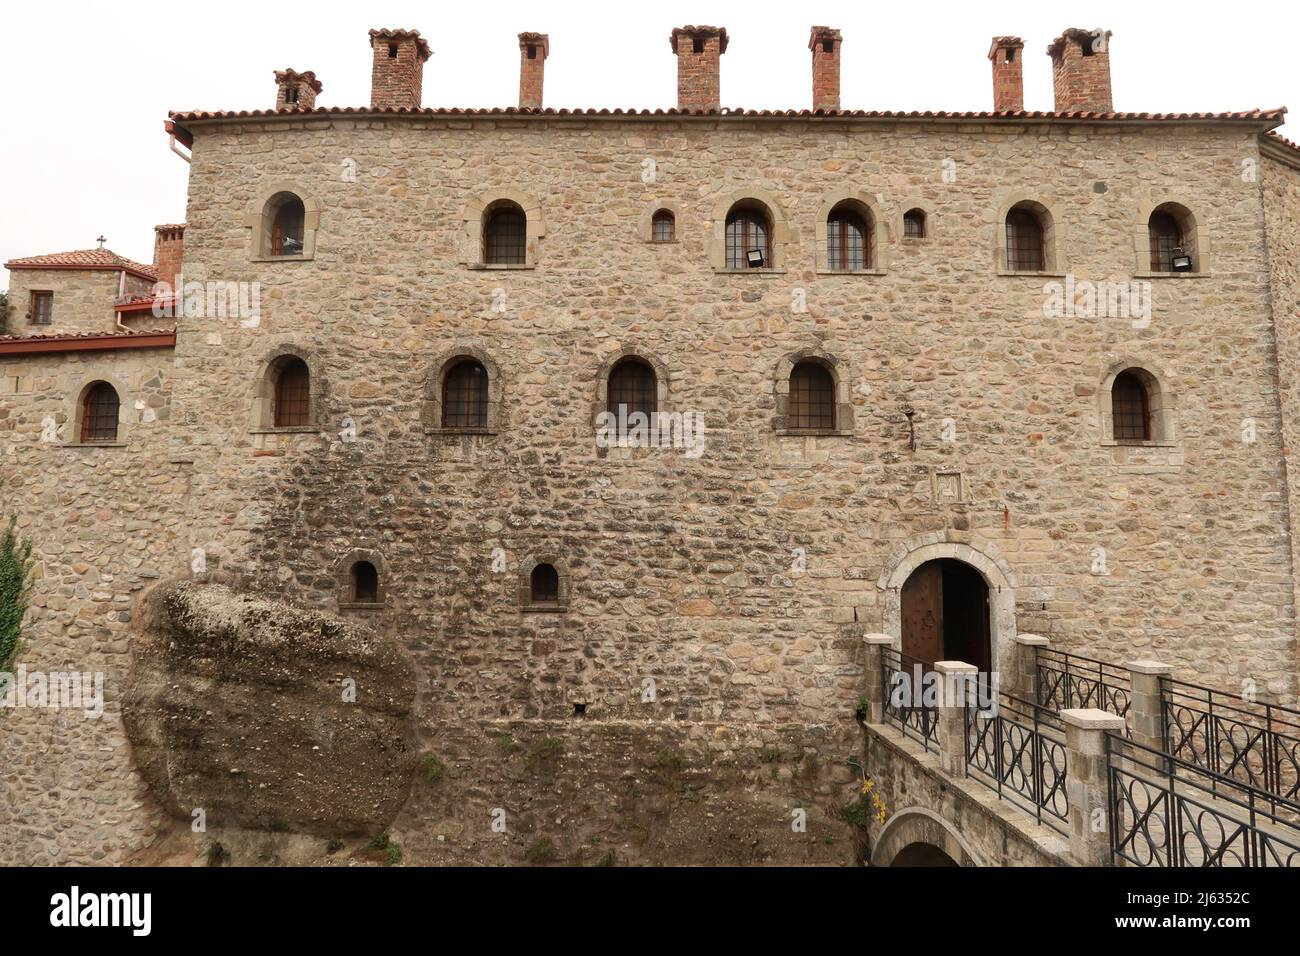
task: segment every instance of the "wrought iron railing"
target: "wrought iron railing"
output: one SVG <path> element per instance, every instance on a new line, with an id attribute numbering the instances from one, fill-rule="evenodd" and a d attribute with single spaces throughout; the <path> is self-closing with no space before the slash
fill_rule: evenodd
<path id="1" fill-rule="evenodd" d="M 883 709 L 885 719 L 899 727 L 903 733 L 921 742 L 927 751 L 938 748 L 937 727 L 937 707 L 921 706 L 922 690 L 917 677 L 929 669 L 927 664 L 882 644 L 881 655 L 882 691 L 884 704 Z M 900 693 L 899 688 L 904 686 L 907 691 Z"/>
<path id="2" fill-rule="evenodd" d="M 1108 798 L 1111 857 L 1114 864 L 1150 867 L 1300 867 L 1300 830 L 1286 817 L 1300 813 L 1300 805 L 1236 780 L 1112 734 L 1107 734 Z"/>
<path id="3" fill-rule="evenodd" d="M 1033 814 L 1038 822 L 1068 835 L 1068 800 L 1066 791 L 1067 757 L 1062 723 L 1056 713 L 1031 701 L 1001 691 L 992 713 L 982 711 L 979 702 L 967 699 L 964 708 L 965 748 L 967 775 L 986 784 L 1004 799 Z"/>
<path id="4" fill-rule="evenodd" d="M 1054 650 L 1044 647 L 1035 647 L 1037 703 L 1054 711 L 1070 708 L 1097 708 L 1126 718 L 1131 704 L 1131 678 L 1129 670 L 1101 660 Z"/>
<path id="5" fill-rule="evenodd" d="M 1162 704 L 1165 750 L 1177 759 L 1258 789 L 1290 803 L 1300 802 L 1300 711 L 1272 704 L 1253 703 L 1204 686 L 1169 679 L 1162 686 Z"/>

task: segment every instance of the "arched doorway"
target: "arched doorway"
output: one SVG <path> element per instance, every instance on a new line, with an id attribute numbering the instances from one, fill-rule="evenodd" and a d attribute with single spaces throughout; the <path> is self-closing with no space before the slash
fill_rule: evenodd
<path id="1" fill-rule="evenodd" d="M 958 559 L 940 558 L 924 562 L 912 572 L 901 589 L 901 653 L 928 664 L 941 660 L 957 660 L 972 664 L 985 674 L 991 670 L 990 622 L 991 618 L 989 587 L 982 574 L 972 566 Z"/>
<path id="2" fill-rule="evenodd" d="M 921 842 L 914 842 L 902 848 L 890 863 L 889 867 L 956 867 L 960 865 L 943 850 L 932 844 Z"/>

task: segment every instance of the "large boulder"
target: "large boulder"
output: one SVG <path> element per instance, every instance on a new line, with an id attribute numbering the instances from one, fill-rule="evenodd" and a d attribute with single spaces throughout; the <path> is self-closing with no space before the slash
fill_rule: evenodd
<path id="1" fill-rule="evenodd" d="M 379 832 L 387 827 L 405 801 L 414 769 L 413 669 L 396 642 L 334 615 L 239 593 L 223 585 L 182 582 L 157 587 L 142 605 L 134 647 L 134 663 L 123 716 L 140 771 L 169 812 L 187 819 L 202 808 L 208 827 L 235 826 L 336 836 Z"/>

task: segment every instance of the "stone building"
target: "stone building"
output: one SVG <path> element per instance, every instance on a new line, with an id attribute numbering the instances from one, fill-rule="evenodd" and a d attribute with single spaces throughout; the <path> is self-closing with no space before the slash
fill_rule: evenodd
<path id="1" fill-rule="evenodd" d="M 1004 668 L 1017 631 L 1048 635 L 1059 647 L 1118 661 L 1156 653 L 1186 675 L 1230 690 L 1248 679 L 1278 703 L 1296 702 L 1294 471 L 1300 192 L 1300 149 L 1273 134 L 1284 109 L 1197 115 L 1114 111 L 1107 34 L 1069 29 L 1050 46 L 1056 110 L 1024 110 L 1020 38 L 992 41 L 994 112 L 904 114 L 840 108 L 840 31 L 811 29 L 812 110 L 723 109 L 724 28 L 686 25 L 669 36 L 678 67 L 678 106 L 651 112 L 545 108 L 546 34 L 521 33 L 520 106 L 475 110 L 423 106 L 428 43 L 414 30 L 371 30 L 372 100 L 368 106 L 318 106 L 314 73 L 279 70 L 271 110 L 172 113 L 166 129 L 192 152 L 183 260 L 158 258 L 201 292 L 176 313 L 173 348 L 23 348 L 27 327 L 1 341 L 5 501 L 37 546 L 39 573 L 22 664 L 107 673 L 105 718 L 16 710 L 0 738 L 2 862 L 132 862 L 190 827 L 168 819 L 137 770 L 121 715 L 142 597 L 167 578 L 206 580 L 351 619 L 404 647 L 415 673 L 412 749 L 425 766 L 389 831 L 415 862 L 516 862 L 545 840 L 569 860 L 849 862 L 847 827 L 835 817 L 852 777 L 865 632 L 886 632 L 910 655 Z M 43 283 L 61 301 L 100 274 L 16 272 L 14 303 Z M 95 382 L 111 385 L 120 409 L 111 441 L 83 430 Z M 211 308 L 213 288 L 258 291 L 253 313 Z M 94 323 L 71 309 L 54 339 L 65 344 Z M 601 418 L 617 408 L 656 415 L 651 429 Z"/>

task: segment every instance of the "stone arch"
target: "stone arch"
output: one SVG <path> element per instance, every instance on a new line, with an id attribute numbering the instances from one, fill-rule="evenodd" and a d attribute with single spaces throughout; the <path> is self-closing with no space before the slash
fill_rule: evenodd
<path id="1" fill-rule="evenodd" d="M 994 543 L 972 538 L 967 533 L 945 530 L 912 537 L 892 550 L 877 581 L 878 589 L 885 592 L 883 632 L 892 638 L 895 650 L 902 650 L 902 588 L 913 572 L 928 561 L 946 558 L 958 560 L 975 569 L 983 578 L 989 589 L 990 620 L 989 625 L 990 658 L 995 669 L 1008 676 L 1014 673 L 1016 624 L 1015 617 L 1015 591 L 1018 585 L 1016 576 Z"/>
<path id="2" fill-rule="evenodd" d="M 1152 215 L 1158 212 L 1167 212 L 1177 220 L 1184 236 L 1184 249 L 1192 255 L 1193 261 L 1192 275 L 1204 274 L 1212 272 L 1213 256 L 1211 238 L 1194 213 L 1195 205 L 1191 198 L 1177 193 L 1158 192 L 1143 194 L 1140 198 L 1134 225 L 1133 237 L 1136 260 L 1135 269 L 1136 274 L 1155 275 L 1187 275 L 1174 273 L 1153 273 L 1151 267 L 1149 237 L 1149 226 Z"/>
<path id="3" fill-rule="evenodd" d="M 865 274 L 884 273 L 887 269 L 888 248 L 894 241 L 893 225 L 890 218 L 882 212 L 878 199 L 860 191 L 840 190 L 827 195 L 818 212 L 814 225 L 816 270 L 821 273 L 844 274 L 844 270 L 830 271 L 828 260 L 828 218 L 834 209 L 842 205 L 850 205 L 868 222 L 871 237 L 870 258 L 872 264 L 869 268 L 855 271 Z"/>
<path id="4" fill-rule="evenodd" d="M 254 392 L 250 410 L 251 428 L 254 432 L 270 432 L 317 431 L 322 428 L 325 390 L 325 382 L 319 357 L 315 350 L 302 347 L 292 343 L 283 343 L 268 350 L 258 368 L 254 380 Z M 277 371 L 284 360 L 291 357 L 300 359 L 307 365 L 310 385 L 309 397 L 310 409 L 309 424 L 305 426 L 275 426 L 273 406 Z"/>
<path id="5" fill-rule="evenodd" d="M 63 444 L 107 447 L 128 443 L 132 403 L 129 391 L 124 381 L 115 375 L 101 371 L 85 377 L 76 391 L 68 394 L 63 417 L 69 428 L 63 439 Z M 84 423 L 86 400 L 92 388 L 102 382 L 113 388 L 118 398 L 117 438 L 110 442 L 83 442 L 81 437 Z"/>
<path id="6" fill-rule="evenodd" d="M 894 813 L 887 821 L 874 842 L 869 862 L 872 867 L 889 867 L 903 849 L 918 843 L 936 847 L 962 867 L 985 866 L 954 826 L 933 811 L 926 808 L 914 806 Z"/>
<path id="7" fill-rule="evenodd" d="M 804 361 L 811 360 L 825 368 L 831 375 L 835 387 L 836 419 L 834 433 L 842 435 L 852 435 L 854 430 L 854 409 L 851 399 L 851 374 L 846 362 L 818 346 L 810 346 L 788 354 L 779 360 L 774 371 L 775 415 L 773 419 L 773 429 L 778 432 L 789 432 L 789 395 L 791 374 L 795 366 Z"/>
<path id="8" fill-rule="evenodd" d="M 1124 442 L 1123 444 L 1170 446 L 1178 444 L 1177 399 L 1172 377 L 1152 360 L 1125 354 L 1109 361 L 1097 392 L 1097 406 L 1096 413 L 1101 445 L 1119 445 L 1114 436 L 1114 423 L 1112 411 L 1112 389 L 1116 379 L 1122 373 L 1128 371 L 1135 372 L 1147 391 L 1148 413 L 1151 420 L 1152 438 L 1145 442 Z"/>
<path id="9" fill-rule="evenodd" d="M 645 207 L 639 220 L 638 233 L 640 239 L 644 242 L 653 242 L 653 219 L 660 211 L 666 211 L 672 215 L 674 224 L 674 237 L 671 242 L 676 243 L 681 241 L 682 214 L 680 204 L 674 201 L 657 199 L 652 201 Z"/>
<path id="10" fill-rule="evenodd" d="M 637 345 L 627 345 L 610 354 L 601 365 L 597 374 L 596 389 L 592 418 L 593 427 L 599 427 L 598 416 L 607 409 L 609 376 L 611 372 L 618 363 L 627 358 L 634 358 L 646 362 L 654 371 L 656 379 L 656 399 L 659 412 L 669 411 L 668 404 L 670 395 L 668 367 L 651 352 Z"/>
<path id="11" fill-rule="evenodd" d="M 539 199 L 512 188 L 500 188 L 478 192 L 470 196 L 462 213 L 463 227 L 461 261 L 472 268 L 498 270 L 535 268 L 539 258 L 541 240 L 547 232 L 543 210 Z M 512 202 L 521 209 L 525 217 L 525 264 L 486 264 L 483 253 L 483 232 L 487 210 L 502 202 Z"/>
<path id="12" fill-rule="evenodd" d="M 1008 267 L 1006 240 L 1006 222 L 1008 214 L 1015 208 L 1024 208 L 1030 210 L 1038 217 L 1043 234 L 1044 257 L 1043 273 L 1063 274 L 1069 271 L 1068 262 L 1064 252 L 1066 232 L 1064 224 L 1054 202 L 1046 196 L 1024 192 L 1017 192 L 1003 196 L 995 220 L 992 239 L 992 249 L 997 271 L 1003 274 L 1028 274 L 1012 272 Z"/>
<path id="13" fill-rule="evenodd" d="M 730 272 L 749 272 L 760 273 L 785 270 L 792 238 L 792 232 L 784 209 L 773 194 L 765 190 L 756 188 L 746 188 L 737 190 L 719 199 L 713 207 L 710 220 L 711 234 L 709 249 L 710 264 L 715 271 Z M 765 269 L 739 270 L 728 269 L 726 265 L 726 220 L 729 212 L 737 203 L 753 202 L 765 207 L 771 222 L 772 232 L 771 239 L 772 263 Z"/>
<path id="14" fill-rule="evenodd" d="M 335 565 L 334 572 L 338 605 L 339 609 L 356 608 L 372 608 L 387 604 L 387 566 L 382 554 L 375 550 L 360 548 L 353 548 L 341 555 Z M 378 584 L 376 602 L 356 602 L 353 591 L 353 569 L 359 562 L 369 562 L 377 573 Z"/>
<path id="15" fill-rule="evenodd" d="M 520 564 L 516 592 L 517 604 L 522 612 L 565 612 L 569 606 L 571 581 L 568 565 L 560 555 L 558 549 L 542 549 L 532 554 Z M 537 604 L 532 601 L 532 574 L 537 567 L 544 564 L 552 566 L 558 574 L 558 600 L 552 604 Z"/>
<path id="16" fill-rule="evenodd" d="M 248 232 L 246 243 L 246 255 L 252 261 L 268 261 L 272 262 L 309 260 L 314 258 L 321 211 L 321 203 L 298 183 L 281 182 L 265 189 L 245 210 L 244 225 Z M 275 211 L 278 206 L 277 200 L 283 195 L 293 195 L 302 202 L 304 209 L 303 253 L 293 256 L 270 256 L 270 247 Z"/>
<path id="17" fill-rule="evenodd" d="M 424 398 L 421 411 L 423 428 L 430 432 L 453 431 L 459 433 L 475 432 L 491 434 L 499 430 L 503 396 L 503 383 L 499 367 L 486 350 L 474 343 L 463 343 L 452 347 L 439 354 L 434 361 L 424 383 Z M 448 371 L 460 360 L 473 359 L 482 365 L 488 375 L 488 402 L 486 427 L 481 428 L 443 428 L 443 382 Z"/>

